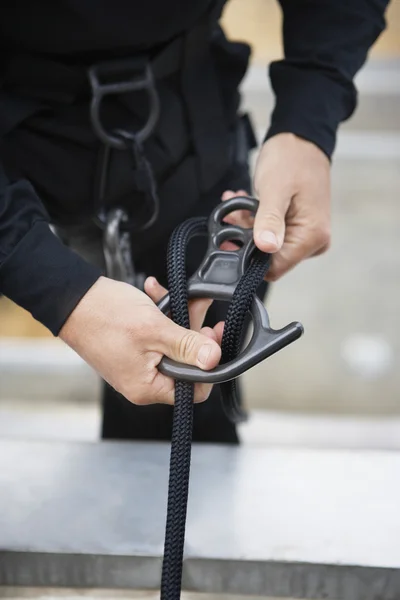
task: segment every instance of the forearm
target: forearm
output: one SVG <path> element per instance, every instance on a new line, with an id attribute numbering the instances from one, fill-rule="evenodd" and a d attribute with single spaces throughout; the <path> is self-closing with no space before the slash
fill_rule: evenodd
<path id="1" fill-rule="evenodd" d="M 280 0 L 283 12 L 284 59 L 271 63 L 270 76 L 276 99 L 267 139 L 278 133 L 290 132 L 313 142 L 323 150 L 329 158 L 332 154 L 335 146 L 337 129 L 340 123 L 349 118 L 356 108 L 357 94 L 353 81 L 355 75 L 364 63 L 371 47 L 385 27 L 384 13 L 389 0 L 349 0 L 345 3 L 337 0 Z"/>
<path id="2" fill-rule="evenodd" d="M 53 334 L 57 335 L 63 324 L 80 300 L 101 274 L 99 270 L 86 262 L 66 247 L 62 243 L 52 232 L 49 226 L 47 214 L 32 186 L 25 180 L 9 181 L 0 164 L 0 292 L 27 310 L 39 321 L 49 328 Z"/>

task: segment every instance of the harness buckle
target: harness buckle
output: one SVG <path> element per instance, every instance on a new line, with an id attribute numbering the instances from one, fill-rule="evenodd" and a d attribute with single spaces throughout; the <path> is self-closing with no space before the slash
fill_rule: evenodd
<path id="1" fill-rule="evenodd" d="M 99 139 L 103 142 L 96 185 L 95 198 L 96 209 L 95 222 L 104 230 L 109 226 L 109 218 L 105 203 L 106 189 L 108 181 L 111 149 L 122 150 L 127 150 L 132 154 L 133 170 L 133 176 L 137 190 L 143 194 L 148 209 L 146 218 L 137 225 L 127 217 L 119 221 L 119 228 L 124 231 L 144 231 L 153 225 L 158 218 L 159 210 L 159 201 L 156 183 L 152 167 L 145 154 L 143 144 L 153 131 L 159 118 L 160 110 L 160 105 L 153 74 L 149 61 L 143 57 L 130 58 L 104 62 L 93 65 L 87 70 L 92 92 L 92 97 L 90 107 L 90 116 L 93 129 Z M 149 99 L 149 111 L 147 120 L 140 130 L 132 131 L 118 128 L 110 131 L 105 128 L 102 122 L 100 114 L 102 101 L 105 96 L 136 92 L 142 90 L 146 91 Z"/>
<path id="2" fill-rule="evenodd" d="M 126 139 L 112 131 L 107 131 L 102 123 L 100 115 L 101 103 L 105 96 L 112 95 L 118 95 L 142 90 L 147 92 L 149 99 L 149 112 L 147 120 L 141 129 L 132 134 L 139 143 L 143 143 L 152 132 L 158 120 L 160 112 L 160 104 L 151 67 L 148 60 L 142 57 L 137 57 L 95 64 L 88 69 L 88 75 L 92 91 L 92 98 L 90 108 L 90 115 L 93 128 L 100 140 L 106 145 L 118 149 L 127 149 Z"/>

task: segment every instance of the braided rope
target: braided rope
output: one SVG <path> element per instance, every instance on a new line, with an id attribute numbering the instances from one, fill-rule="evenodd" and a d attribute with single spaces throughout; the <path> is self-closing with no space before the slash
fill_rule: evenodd
<path id="1" fill-rule="evenodd" d="M 191 383 L 175 381 L 175 399 L 171 446 L 167 513 L 161 586 L 161 600 L 179 600 L 181 593 L 182 571 L 191 460 L 191 449 L 193 418 L 193 403 L 194 387 Z M 207 232 L 207 218 L 193 218 L 178 226 L 173 233 L 169 243 L 167 257 L 167 270 L 170 299 L 171 318 L 178 324 L 186 328 L 190 328 L 186 268 L 186 250 L 191 237 Z M 239 353 L 245 319 L 257 289 L 262 281 L 268 266 L 268 256 L 256 251 L 255 257 L 246 273 L 240 280 L 228 310 L 222 342 L 222 363 L 232 359 Z M 221 385 L 226 412 L 234 417 L 238 411 L 235 382 L 234 381 Z"/>

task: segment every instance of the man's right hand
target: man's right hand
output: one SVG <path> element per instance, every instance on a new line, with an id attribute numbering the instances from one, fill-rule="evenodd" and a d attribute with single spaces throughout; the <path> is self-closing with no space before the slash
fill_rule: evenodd
<path id="1" fill-rule="evenodd" d="M 174 404 L 174 381 L 159 372 L 157 366 L 164 355 L 174 360 L 208 370 L 218 365 L 221 356 L 220 341 L 222 333 L 221 323 L 214 329 L 204 328 L 199 331 L 185 329 L 177 325 L 160 311 L 150 297 L 130 285 L 101 277 L 84 296 L 69 317 L 60 332 L 59 337 L 72 348 L 114 388 L 133 403 L 142 405 L 156 403 Z M 195 402 L 205 401 L 211 390 L 211 385 L 195 384 Z M 148 292 L 156 301 L 162 289 L 153 279 L 148 289 L 153 287 L 154 293 Z M 201 324 L 208 306 L 207 302 L 199 301 L 198 306 L 203 314 L 200 319 Z M 199 323 L 198 308 L 196 321 Z"/>

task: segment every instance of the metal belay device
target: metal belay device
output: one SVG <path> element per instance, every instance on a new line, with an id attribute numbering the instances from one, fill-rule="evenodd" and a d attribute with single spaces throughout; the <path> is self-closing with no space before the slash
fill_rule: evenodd
<path id="1" fill-rule="evenodd" d="M 222 399 L 226 413 L 236 423 L 244 418 L 236 393 L 235 379 L 249 369 L 302 336 L 303 328 L 300 323 L 294 322 L 279 330 L 273 330 L 270 326 L 267 310 L 255 293 L 266 275 L 271 257 L 257 249 L 253 241 L 253 230 L 225 223 L 223 219 L 232 212 L 239 210 L 249 210 L 255 215 L 259 201 L 249 197 L 237 197 L 223 202 L 216 207 L 209 218 L 192 218 L 177 227 L 171 237 L 167 254 L 168 293 L 159 303 L 159 308 L 181 326 L 190 328 L 188 300 L 199 297 L 230 302 L 225 323 L 221 347 L 222 351 L 221 364 L 212 370 L 205 371 L 193 366 L 181 364 L 164 357 L 158 366 L 161 372 L 175 379 L 175 399 L 171 445 L 168 501 L 161 588 L 161 600 L 178 600 L 180 596 L 190 469 L 193 414 L 193 395 L 195 382 L 221 384 Z M 208 234 L 208 247 L 202 263 L 188 282 L 186 275 L 186 249 L 193 236 Z M 248 313 L 253 319 L 253 334 L 245 350 L 240 351 L 245 323 Z M 222 250 L 221 243 L 236 240 L 239 246 L 237 250 Z"/>

